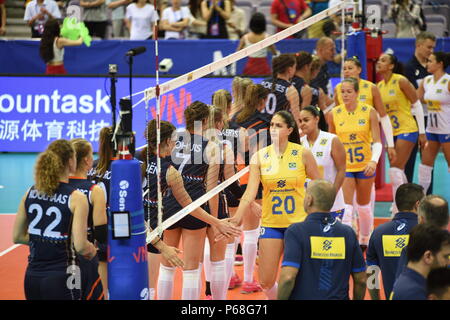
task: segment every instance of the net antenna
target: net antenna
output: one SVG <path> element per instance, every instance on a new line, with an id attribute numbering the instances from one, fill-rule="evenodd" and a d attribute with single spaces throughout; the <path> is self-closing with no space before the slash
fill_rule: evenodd
<path id="1" fill-rule="evenodd" d="M 144 101 L 147 111 L 147 120 L 149 109 L 149 100 L 156 98 L 157 144 L 156 148 L 157 156 L 157 163 L 158 227 L 154 230 L 147 233 L 147 243 L 150 243 L 155 237 L 174 223 L 178 221 L 207 201 L 213 196 L 217 194 L 249 171 L 248 166 L 214 188 L 187 206 L 183 208 L 164 222 L 162 222 L 162 208 L 161 179 L 160 140 L 161 102 L 160 100 L 162 95 L 176 89 L 205 76 L 211 74 L 228 66 L 239 60 L 270 46 L 292 35 L 309 27 L 319 21 L 341 11 L 343 26 L 345 22 L 345 8 L 355 6 L 354 0 L 343 0 L 336 5 L 325 10 L 305 20 L 282 31 L 270 36 L 263 40 L 230 55 L 166 82 L 160 85 L 159 80 L 159 70 L 158 37 L 157 33 L 159 24 L 159 19 L 154 27 L 155 45 L 155 51 L 156 85 L 132 94 L 131 96 L 145 95 L 142 99 L 133 105 L 132 108 L 136 107 Z M 149 160 L 149 150 L 147 153 L 147 163 Z M 156 0 L 153 1 L 156 9 Z M 149 183 L 149 177 L 147 173 L 147 180 Z M 148 189 L 144 194 L 144 198 L 148 191 Z M 345 44 L 343 40 L 343 48 Z"/>

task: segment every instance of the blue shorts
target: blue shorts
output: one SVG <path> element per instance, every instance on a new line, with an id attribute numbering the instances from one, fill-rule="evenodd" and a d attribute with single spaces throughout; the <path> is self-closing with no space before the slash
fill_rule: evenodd
<path id="1" fill-rule="evenodd" d="M 372 176 L 366 176 L 364 173 L 364 171 L 354 172 L 346 172 L 345 177 L 349 178 L 362 179 L 369 179 L 376 176 L 376 169 Z"/>
<path id="2" fill-rule="evenodd" d="M 450 134 L 437 134 L 426 132 L 426 134 L 427 140 L 428 140 L 441 143 L 446 143 L 450 142 Z"/>
<path id="3" fill-rule="evenodd" d="M 409 141 L 415 144 L 418 140 L 419 134 L 418 132 L 414 132 L 412 133 L 408 133 L 400 134 L 396 136 L 394 136 L 394 142 L 398 139 Z"/>
<path id="4" fill-rule="evenodd" d="M 284 234 L 287 229 L 288 228 L 279 228 L 265 227 L 261 226 L 260 231 L 260 235 L 259 239 L 284 239 Z"/>

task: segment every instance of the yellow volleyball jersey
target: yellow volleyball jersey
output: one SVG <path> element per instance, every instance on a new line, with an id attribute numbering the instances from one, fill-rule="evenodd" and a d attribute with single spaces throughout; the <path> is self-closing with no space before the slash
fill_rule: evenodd
<path id="1" fill-rule="evenodd" d="M 372 157 L 371 145 L 372 141 L 372 136 L 370 120 L 370 113 L 373 108 L 366 104 L 359 103 L 353 112 L 349 112 L 343 104 L 333 108 L 333 120 L 336 130 L 336 134 L 343 144 L 346 151 L 346 172 L 358 172 L 363 170 Z"/>
<path id="2" fill-rule="evenodd" d="M 373 99 L 372 88 L 373 83 L 367 80 L 361 79 L 359 81 L 359 92 L 358 101 L 369 105 L 372 106 L 374 105 Z M 342 104 L 344 103 L 342 99 L 341 87 L 342 83 L 339 83 L 336 87 L 336 94 L 337 96 L 338 104 Z"/>
<path id="3" fill-rule="evenodd" d="M 377 85 L 380 91 L 383 103 L 390 118 L 393 129 L 394 137 L 400 134 L 417 132 L 418 130 L 417 124 L 411 112 L 411 103 L 401 89 L 400 90 L 399 80 L 406 77 L 394 73 L 388 83 L 383 80 L 377 83 Z"/>
<path id="4" fill-rule="evenodd" d="M 261 226 L 276 228 L 286 228 L 292 224 L 303 221 L 306 217 L 303 205 L 305 190 L 306 170 L 303 161 L 302 154 L 304 149 L 301 145 L 289 142 L 285 151 L 282 156 L 278 156 L 275 151 L 273 144 L 258 151 L 258 159 L 260 164 L 261 176 L 261 180 L 263 187 L 262 218 Z"/>

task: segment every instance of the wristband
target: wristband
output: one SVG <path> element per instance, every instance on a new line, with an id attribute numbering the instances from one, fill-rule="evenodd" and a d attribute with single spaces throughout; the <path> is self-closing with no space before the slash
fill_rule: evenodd
<path id="1" fill-rule="evenodd" d="M 376 142 L 372 144 L 372 156 L 371 161 L 373 161 L 377 163 L 381 155 L 383 148 L 382 144 L 380 142 Z"/>
<path id="2" fill-rule="evenodd" d="M 424 114 L 422 105 L 419 99 L 416 102 L 412 104 L 411 112 L 415 117 L 418 125 L 419 133 L 420 134 L 425 134 L 425 129 Z"/>

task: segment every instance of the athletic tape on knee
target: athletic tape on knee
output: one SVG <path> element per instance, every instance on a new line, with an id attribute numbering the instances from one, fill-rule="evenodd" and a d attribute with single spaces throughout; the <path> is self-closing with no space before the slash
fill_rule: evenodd
<path id="1" fill-rule="evenodd" d="M 343 216 L 342 223 L 351 227 L 352 226 L 353 216 L 353 206 L 351 205 L 345 204 L 345 207 Z"/>
<path id="2" fill-rule="evenodd" d="M 364 238 L 362 242 L 365 242 L 362 244 L 367 244 L 368 242 L 368 238 L 370 235 L 372 231 L 373 227 L 373 212 L 372 212 L 370 204 L 364 205 L 359 205 L 358 203 L 359 225 L 360 236 Z"/>
<path id="3" fill-rule="evenodd" d="M 166 281 L 173 281 L 176 267 L 167 267 L 161 264 L 160 266 L 159 275 L 159 280 Z"/>
<path id="4" fill-rule="evenodd" d="M 429 188 L 431 184 L 433 167 L 426 165 L 422 164 L 419 164 L 419 185 L 420 185 L 424 188 L 424 192 L 427 193 L 428 189 Z"/>
<path id="5" fill-rule="evenodd" d="M 245 230 L 243 231 L 244 235 L 244 239 L 243 244 L 250 243 L 258 244 L 258 241 L 260 233 L 260 227 L 256 228 L 258 229 L 249 230 Z"/>

